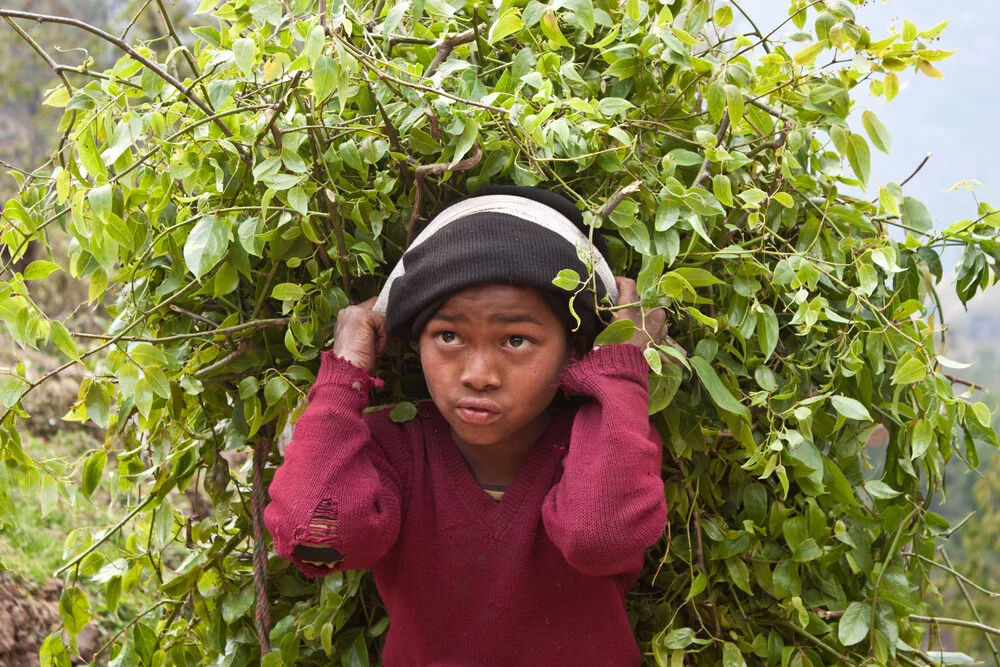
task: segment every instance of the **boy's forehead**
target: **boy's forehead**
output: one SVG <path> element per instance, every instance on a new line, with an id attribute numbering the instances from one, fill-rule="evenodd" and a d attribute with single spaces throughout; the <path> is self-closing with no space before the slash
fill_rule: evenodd
<path id="1" fill-rule="evenodd" d="M 455 316 L 489 314 L 529 315 L 542 322 L 546 322 L 555 316 L 539 290 L 533 286 L 498 283 L 481 283 L 465 287 L 453 294 L 445 301 L 434 315 L 435 319 L 455 319 Z"/>

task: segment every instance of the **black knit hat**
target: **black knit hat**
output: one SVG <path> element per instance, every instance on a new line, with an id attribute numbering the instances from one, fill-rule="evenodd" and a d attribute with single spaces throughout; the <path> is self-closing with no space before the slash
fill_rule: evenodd
<path id="1" fill-rule="evenodd" d="M 598 302 L 606 305 L 604 297 L 616 304 L 618 292 L 611 269 L 606 261 L 604 243 L 595 236 L 593 254 L 582 215 L 570 201 L 555 193 L 540 188 L 508 185 L 496 185 L 483 187 L 440 208 L 427 221 L 391 273 L 374 306 L 375 312 L 385 312 L 390 335 L 411 339 L 418 338 L 425 324 L 448 298 L 463 288 L 479 283 L 495 282 L 536 287 L 570 331 L 577 326 L 568 306 L 572 293 L 551 283 L 561 269 L 572 269 L 584 280 L 590 272 L 578 254 L 578 249 L 591 258 L 596 280 L 574 298 L 574 309 L 581 321 L 578 332 L 591 339 L 608 324 L 594 308 L 594 282 Z"/>

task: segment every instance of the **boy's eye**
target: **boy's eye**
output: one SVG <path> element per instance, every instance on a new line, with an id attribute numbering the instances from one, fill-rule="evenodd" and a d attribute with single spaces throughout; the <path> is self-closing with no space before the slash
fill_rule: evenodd
<path id="1" fill-rule="evenodd" d="M 508 337 L 508 343 L 510 347 L 515 348 L 522 348 L 527 347 L 529 343 L 528 339 L 523 336 L 517 335 L 513 335 Z"/>
<path id="2" fill-rule="evenodd" d="M 453 342 L 457 339 L 457 335 L 451 331 L 443 331 L 436 334 L 439 340 L 444 343 L 449 344 Z"/>

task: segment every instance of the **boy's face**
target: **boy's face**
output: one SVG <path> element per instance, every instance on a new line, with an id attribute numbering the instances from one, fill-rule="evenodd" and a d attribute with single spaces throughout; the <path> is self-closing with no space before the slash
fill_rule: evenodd
<path id="1" fill-rule="evenodd" d="M 568 344 L 565 326 L 535 288 L 493 283 L 485 283 L 467 287 L 449 298 L 426 324 L 419 338 L 421 362 L 429 392 L 436 406 L 460 438 L 471 445 L 490 445 L 504 442 L 533 430 L 558 390 L 560 372 L 565 363 L 576 356 Z"/>

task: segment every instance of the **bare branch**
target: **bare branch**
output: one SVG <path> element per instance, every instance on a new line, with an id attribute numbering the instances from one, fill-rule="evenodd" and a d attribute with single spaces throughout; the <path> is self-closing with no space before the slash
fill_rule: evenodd
<path id="1" fill-rule="evenodd" d="M 202 99 L 181 82 L 158 65 L 140 54 L 126 42 L 94 26 L 79 20 L 65 17 L 41 14 L 14 10 L 0 9 L 0 17 L 17 18 L 68 25 L 78 28 L 95 35 L 114 45 L 145 66 L 169 83 L 183 95 L 209 116 L 214 114 L 212 108 Z M 228 126 L 216 118 L 215 123 L 227 137 L 231 137 L 232 133 Z M 241 148 L 241 156 L 246 160 L 250 159 Z"/>
<path id="2" fill-rule="evenodd" d="M 72 95 L 73 89 L 70 83 L 58 65 L 30 35 L 26 32 L 9 17 L 4 16 L 5 21 L 36 51 L 56 74 L 59 76 L 67 90 Z"/>
<path id="3" fill-rule="evenodd" d="M 983 385 L 948 373 L 943 374 L 951 383 L 959 384 L 983 391 L 988 391 L 987 387 Z"/>
<path id="4" fill-rule="evenodd" d="M 486 24 L 480 24 L 475 28 L 471 28 L 463 32 L 450 37 L 440 39 L 435 42 L 437 53 L 425 72 L 424 76 L 430 77 L 436 69 L 446 60 L 456 46 L 474 41 L 476 39 L 477 29 L 484 29 Z"/>
<path id="5" fill-rule="evenodd" d="M 607 220 L 608 218 L 622 201 L 630 195 L 639 191 L 642 181 L 637 180 L 624 187 L 610 197 L 600 211 L 599 216 L 602 220 Z"/>
<path id="6" fill-rule="evenodd" d="M 439 163 L 418 166 L 415 171 L 415 177 L 414 181 L 415 191 L 414 207 L 411 216 L 407 237 L 407 248 L 412 241 L 416 224 L 420 217 L 423 200 L 423 179 L 428 176 L 442 174 L 448 171 L 459 172 L 470 169 L 480 162 L 483 156 L 483 151 L 478 141 L 474 145 L 474 154 L 460 161 L 453 166 L 448 163 Z"/>

